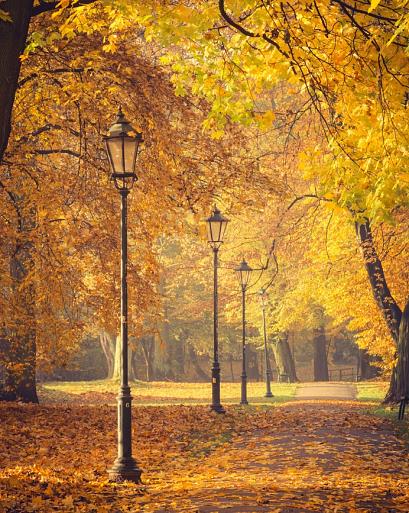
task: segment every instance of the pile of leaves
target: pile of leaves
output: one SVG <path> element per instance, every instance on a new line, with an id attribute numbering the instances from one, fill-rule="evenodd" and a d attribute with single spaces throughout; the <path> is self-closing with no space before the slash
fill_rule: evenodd
<path id="1" fill-rule="evenodd" d="M 192 512 L 206 513 L 226 511 L 293 513 L 299 512 L 380 513 L 406 512 L 409 501 L 409 464 L 404 444 L 396 435 L 390 421 L 365 414 L 359 404 L 326 402 L 306 403 L 297 402 L 273 408 L 230 408 L 225 415 L 216 415 L 203 406 L 136 407 L 134 418 L 134 454 L 144 472 L 142 485 L 108 482 L 106 471 L 114 461 L 116 450 L 116 408 L 101 405 L 65 406 L 0 405 L 0 511 L 7 513 L 44 512 L 124 513 L 129 512 Z"/>

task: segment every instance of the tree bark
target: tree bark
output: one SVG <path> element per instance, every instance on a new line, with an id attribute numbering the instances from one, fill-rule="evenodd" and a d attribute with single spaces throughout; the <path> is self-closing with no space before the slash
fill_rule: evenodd
<path id="1" fill-rule="evenodd" d="M 154 380 L 154 355 L 155 341 L 154 336 L 148 336 L 150 337 L 145 337 L 140 340 L 141 346 L 145 361 L 146 373 L 146 381 L 148 382 Z"/>
<path id="2" fill-rule="evenodd" d="M 115 338 L 108 333 L 104 331 L 102 331 L 99 336 L 100 344 L 106 358 L 107 362 L 108 371 L 107 375 L 107 379 L 112 379 L 114 373 L 115 359 Z"/>
<path id="3" fill-rule="evenodd" d="M 396 367 L 396 394 L 395 399 L 398 401 L 404 400 L 409 400 L 409 300 L 405 305 L 399 329 L 398 352 L 398 359 Z"/>
<path id="4" fill-rule="evenodd" d="M 11 130 L 11 119 L 12 111 L 15 95 L 17 88 L 21 65 L 20 55 L 23 53 L 26 43 L 33 5 L 33 0 L 7 0 L 1 3 L 1 8 L 9 14 L 12 19 L 11 22 L 0 20 L 0 39 L 1 43 L 0 62 L 0 162 L 2 161 L 8 142 Z"/>
<path id="5" fill-rule="evenodd" d="M 371 365 L 371 361 L 373 361 L 373 359 L 365 349 L 360 348 L 358 358 L 358 366 L 357 373 L 359 381 L 364 380 L 370 379 L 376 377 L 378 374 L 378 370 L 375 366 Z"/>
<path id="6" fill-rule="evenodd" d="M 259 367 L 259 360 L 258 362 L 259 353 L 253 349 L 253 347 L 248 343 L 246 348 L 247 354 L 247 378 L 253 380 L 258 381 L 261 379 L 261 375 Z"/>
<path id="7" fill-rule="evenodd" d="M 314 329 L 313 343 L 314 349 L 314 381 L 329 381 L 328 363 L 327 356 L 327 346 L 326 342 L 325 329 L 323 325 L 319 327 Z"/>
<path id="8" fill-rule="evenodd" d="M 200 365 L 198 360 L 196 351 L 192 344 L 188 343 L 188 347 L 189 357 L 192 364 L 197 374 L 198 379 L 202 381 L 208 381 L 209 379 L 209 375 L 205 372 L 203 370 Z"/>
<path id="9" fill-rule="evenodd" d="M 296 374 L 295 364 L 290 348 L 288 341 L 288 335 L 283 333 L 273 345 L 273 350 L 279 376 L 287 376 L 288 381 L 292 383 L 299 381 Z"/>
<path id="10" fill-rule="evenodd" d="M 115 339 L 114 364 L 113 368 L 112 379 L 118 381 L 120 380 L 121 364 L 121 350 L 120 335 L 117 335 Z M 130 361 L 129 358 L 128 361 Z"/>
<path id="11" fill-rule="evenodd" d="M 384 317 L 387 326 L 394 342 L 400 349 L 398 353 L 398 361 L 399 355 L 404 353 L 408 350 L 404 346 L 408 344 L 409 340 L 402 335 L 402 347 L 400 343 L 400 331 L 399 327 L 402 316 L 402 312 L 392 295 L 389 289 L 381 261 L 376 250 L 372 234 L 370 222 L 367 218 L 363 223 L 356 222 L 355 226 L 369 280 L 374 298 Z M 403 371 L 404 366 L 398 362 L 397 368 L 392 369 L 390 384 L 389 389 L 383 403 L 392 403 L 400 401 L 397 386 L 398 379 L 401 383 L 405 376 L 398 376 L 398 373 Z"/>
<path id="12" fill-rule="evenodd" d="M 33 246 L 31 242 L 25 241 L 18 244 L 11 259 L 10 268 L 10 274 L 13 281 L 12 292 L 17 311 L 14 326 L 6 328 L 3 343 L 3 357 L 5 364 L 5 378 L 3 387 L 0 391 L 0 400 L 29 402 L 38 403 L 36 387 L 36 337 L 35 314 L 35 288 L 29 277 L 29 273 L 33 270 L 34 264 L 32 256 Z"/>

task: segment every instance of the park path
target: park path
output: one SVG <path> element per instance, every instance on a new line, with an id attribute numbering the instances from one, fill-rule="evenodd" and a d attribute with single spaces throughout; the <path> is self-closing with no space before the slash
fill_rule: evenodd
<path id="1" fill-rule="evenodd" d="M 404 444 L 397 436 L 390 421 L 367 414 L 358 402 L 307 402 L 298 401 L 275 408 L 268 425 L 239 435 L 229 444 L 213 452 L 202 462 L 186 466 L 184 479 L 169 480 L 167 491 L 173 498 L 166 508 L 155 508 L 155 491 L 151 489 L 151 495 L 142 511 L 160 513 L 331 513 L 409 513 L 409 467 L 408 454 Z"/>
<path id="2" fill-rule="evenodd" d="M 353 400 L 356 396 L 356 386 L 352 384 L 325 382 L 319 382 L 317 383 L 310 383 L 299 385 L 296 391 L 295 399 L 309 400 L 313 399 L 315 400 L 325 399 L 332 400 L 330 399 L 341 400 Z"/>

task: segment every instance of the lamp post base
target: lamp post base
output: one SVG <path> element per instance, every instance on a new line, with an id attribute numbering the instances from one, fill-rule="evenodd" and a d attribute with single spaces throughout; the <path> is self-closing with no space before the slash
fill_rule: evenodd
<path id="1" fill-rule="evenodd" d="M 269 398 L 270 398 L 274 397 L 271 391 L 269 392 L 267 392 L 264 397 Z"/>
<path id="2" fill-rule="evenodd" d="M 211 411 L 221 414 L 226 412 L 220 402 L 220 367 L 218 361 L 214 361 L 213 366 L 211 370 L 212 376 L 212 403 L 210 406 Z"/>
<path id="3" fill-rule="evenodd" d="M 141 483 L 141 478 L 142 470 L 138 468 L 136 461 L 132 458 L 126 458 L 116 459 L 112 467 L 108 470 L 109 480 L 116 482 L 130 481 L 139 484 Z"/>

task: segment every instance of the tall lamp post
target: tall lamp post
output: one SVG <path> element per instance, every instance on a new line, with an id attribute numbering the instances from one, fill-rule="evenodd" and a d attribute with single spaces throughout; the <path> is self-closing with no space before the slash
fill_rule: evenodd
<path id="1" fill-rule="evenodd" d="M 213 304 L 214 308 L 213 321 L 213 348 L 214 352 L 213 365 L 211 370 L 212 378 L 212 399 L 211 410 L 220 413 L 226 412 L 220 402 L 220 370 L 219 357 L 218 334 L 218 253 L 223 240 L 224 236 L 229 220 L 223 216 L 215 206 L 212 215 L 207 219 L 208 241 L 213 250 L 214 262 L 214 289 Z"/>
<path id="2" fill-rule="evenodd" d="M 247 263 L 244 259 L 239 266 L 235 269 L 241 286 L 242 296 L 242 364 L 241 387 L 241 399 L 240 404 L 244 405 L 248 404 L 247 396 L 247 392 L 246 351 L 246 322 L 245 307 L 246 291 L 248 287 L 249 282 L 251 273 L 253 270 Z"/>
<path id="3" fill-rule="evenodd" d="M 267 344 L 266 318 L 266 305 L 267 293 L 263 288 L 259 293 L 260 295 L 262 308 L 263 324 L 264 347 L 265 357 L 265 366 L 266 388 L 266 392 L 265 397 L 269 398 L 273 397 L 271 390 L 271 370 Z"/>
<path id="4" fill-rule="evenodd" d="M 125 117 L 121 109 L 119 109 L 115 123 L 110 127 L 108 135 L 104 139 L 111 170 L 111 178 L 121 197 L 121 378 L 118 399 L 118 455 L 113 465 L 108 471 L 111 480 L 118 481 L 127 480 L 140 483 L 141 470 L 132 456 L 132 441 L 131 408 L 132 398 L 128 380 L 128 307 L 127 284 L 127 198 L 137 178 L 135 171 L 136 161 L 142 140 L 142 134 L 135 131 Z"/>

